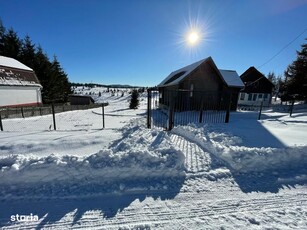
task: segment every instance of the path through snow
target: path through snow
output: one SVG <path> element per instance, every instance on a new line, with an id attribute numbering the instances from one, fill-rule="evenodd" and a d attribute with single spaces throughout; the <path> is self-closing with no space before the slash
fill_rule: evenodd
<path id="1" fill-rule="evenodd" d="M 111 104 L 106 112 L 118 116 L 109 116 L 107 120 L 117 128 L 94 131 L 85 130 L 48 132 L 1 132 L 0 185 L 0 226 L 4 229 L 39 229 L 43 228 L 72 229 L 195 229 L 307 229 L 307 193 L 306 150 L 306 137 L 301 137 L 307 125 L 307 116 L 303 114 L 294 119 L 286 118 L 282 115 L 259 122 L 250 117 L 248 113 L 237 113 L 232 118 L 231 123 L 209 126 L 200 125 L 177 127 L 170 132 L 165 132 L 157 129 L 147 130 L 144 125 L 145 119 L 136 111 L 122 109 L 127 107 L 127 100 L 122 98 L 118 102 Z M 39 216 L 39 221 L 27 222 L 10 222 L 11 215 L 31 214 Z M 292 146 L 289 140 L 286 144 L 287 132 L 294 136 L 300 134 L 299 146 Z M 256 143 L 251 141 L 249 134 L 256 130 L 263 134 L 264 138 Z M 75 113 L 81 121 L 83 117 L 96 115 L 91 110 Z M 71 119 L 72 113 L 60 115 L 65 119 Z M 280 142 L 277 134 L 285 129 Z M 86 124 L 92 120 L 86 119 L 79 124 Z M 286 125 L 289 119 L 294 125 Z M 300 168 L 294 167 L 298 161 Z M 264 141 L 267 146 L 260 147 Z M 139 118 L 131 120 L 132 116 Z M 279 154 L 277 159 L 274 154 Z"/>
<path id="2" fill-rule="evenodd" d="M 303 229 L 307 227 L 306 221 L 307 205 L 307 195 L 305 186 L 283 187 L 276 193 L 251 192 L 247 193 L 242 191 L 231 172 L 222 162 L 196 144 L 176 134 L 160 132 L 153 136 L 151 132 L 144 133 L 136 129 L 128 135 L 139 144 L 148 141 L 152 143 L 152 147 L 157 147 L 163 140 L 170 139 L 173 146 L 179 147 L 185 156 L 186 179 L 177 190 L 164 189 L 151 191 L 147 191 L 143 189 L 121 193 L 99 194 L 88 196 L 78 196 L 74 198 L 51 199 L 45 198 L 35 199 L 1 200 L 0 213 L 17 213 L 21 211 L 28 213 L 34 213 L 40 216 L 40 222 L 22 223 L 15 223 L 8 226 L 4 225 L 4 229 L 15 229 L 21 226 L 28 229 L 35 228 L 67 228 L 114 229 L 202 229 L 206 228 L 215 229 L 247 229 L 280 228 Z M 2 217 L 0 221 L 3 225 L 7 221 Z M 120 145 L 119 141 L 114 146 Z"/>

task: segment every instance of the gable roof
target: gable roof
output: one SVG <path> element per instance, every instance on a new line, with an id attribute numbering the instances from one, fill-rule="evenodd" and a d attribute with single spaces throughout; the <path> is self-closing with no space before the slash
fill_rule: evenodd
<path id="1" fill-rule="evenodd" d="M 240 78 L 241 78 L 243 82 L 254 82 L 258 80 L 263 79 L 273 86 L 275 85 L 269 80 L 259 71 L 253 66 L 252 66 L 246 70 L 243 74 L 241 74 Z"/>
<path id="2" fill-rule="evenodd" d="M 184 67 L 175 71 L 174 71 L 159 84 L 158 87 L 162 87 L 174 85 L 178 84 L 180 82 L 201 64 L 206 61 L 207 61 L 208 58 L 206 58 L 194 63 Z M 178 78 L 175 77 L 178 76 Z"/>
<path id="3" fill-rule="evenodd" d="M 249 68 L 240 76 L 240 77 L 242 81 L 243 81 L 245 86 L 242 90 L 242 92 L 257 93 L 271 93 L 274 86 L 274 84 L 268 79 L 259 71 L 254 67 L 253 66 Z"/>
<path id="4" fill-rule="evenodd" d="M 211 64 L 218 74 L 223 82 L 227 85 L 231 87 L 244 87 L 244 85 L 236 71 L 232 70 L 219 70 L 211 57 L 209 57 L 199 61 L 172 72 L 169 76 L 165 78 L 158 86 L 159 87 L 163 87 L 175 85 L 179 84 L 182 81 L 194 71 L 202 64 L 206 62 L 212 63 Z"/>
<path id="5" fill-rule="evenodd" d="M 38 79 L 33 70 L 20 62 L 12 58 L 1 56 L 0 57 L 0 85 L 11 86 L 33 86 L 42 87 Z"/>

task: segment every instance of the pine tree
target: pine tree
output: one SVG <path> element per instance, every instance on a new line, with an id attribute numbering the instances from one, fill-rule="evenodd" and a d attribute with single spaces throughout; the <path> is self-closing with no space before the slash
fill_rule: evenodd
<path id="1" fill-rule="evenodd" d="M 299 100 L 303 100 L 307 101 L 307 44 L 303 44 L 301 48 L 301 51 L 297 51 L 297 59 L 291 64 L 290 64 L 285 72 L 286 81 L 285 82 L 285 89 L 284 87 L 285 92 L 283 100 L 289 100 L 294 98 Z"/>
<path id="2" fill-rule="evenodd" d="M 275 86 L 277 82 L 277 80 L 276 76 L 274 72 L 269 72 L 267 77 L 268 81 L 269 79 Z"/>
<path id="3" fill-rule="evenodd" d="M 2 23 L 1 18 L 0 21 L 0 55 L 4 56 L 4 37 L 6 30 Z"/>
<path id="4" fill-rule="evenodd" d="M 51 68 L 51 64 L 48 57 L 47 56 L 44 52 L 41 46 L 38 46 L 35 56 L 34 66 L 34 70 L 40 82 L 43 87 L 42 91 L 42 95 L 43 103 L 50 103 L 52 99 L 49 90 L 50 92 L 50 82 Z"/>
<path id="5" fill-rule="evenodd" d="M 132 92 L 131 97 L 129 108 L 132 109 L 137 109 L 139 105 L 139 95 L 138 90 L 134 89 Z"/>
<path id="6" fill-rule="evenodd" d="M 51 63 L 48 57 L 44 52 L 41 46 L 36 47 L 32 42 L 29 36 L 27 36 L 23 39 L 20 39 L 15 31 L 11 29 L 7 31 L 0 20 L 0 55 L 14 58 L 19 61 L 33 69 L 40 82 L 43 87 L 42 91 L 42 95 L 43 103 L 49 103 L 55 100 L 58 102 L 67 102 L 68 96 L 71 92 L 71 85 L 68 79 L 67 75 L 62 68 L 56 57 L 54 59 Z"/>
<path id="7" fill-rule="evenodd" d="M 267 79 L 272 82 L 272 83 L 274 86 L 273 91 L 273 95 L 275 96 L 275 100 L 276 99 L 278 92 L 279 89 L 278 84 L 278 80 L 274 72 L 269 72 L 267 76 Z"/>
<path id="8" fill-rule="evenodd" d="M 26 39 L 23 39 L 22 44 L 20 56 L 20 61 L 24 64 L 33 69 L 34 69 L 35 65 L 35 55 L 36 49 L 35 51 L 35 46 L 32 42 L 29 36 L 28 35 L 24 38 Z"/>
<path id="9" fill-rule="evenodd" d="M 20 56 L 21 52 L 22 43 L 18 36 L 16 32 L 11 28 L 8 32 L 4 34 L 3 43 L 4 47 L 3 48 L 3 56 L 6 56 L 17 59 L 18 60 Z"/>
<path id="10" fill-rule="evenodd" d="M 67 75 L 62 68 L 56 57 L 57 56 L 54 56 L 54 60 L 51 64 L 51 76 L 50 81 L 51 85 L 50 96 L 55 100 L 59 102 L 67 102 L 68 98 L 68 95 L 72 93 L 71 90 L 71 86 L 68 80 Z"/>

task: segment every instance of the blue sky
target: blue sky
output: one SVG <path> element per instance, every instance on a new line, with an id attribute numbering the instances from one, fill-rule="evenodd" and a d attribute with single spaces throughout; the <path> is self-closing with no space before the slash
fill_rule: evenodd
<path id="1" fill-rule="evenodd" d="M 35 0 L 21 1 L 17 0 L 0 0 L 0 17 L 5 27 L 14 29 L 21 38 L 28 34 L 35 44 L 40 44 L 51 59 L 55 54 L 72 82 L 92 82 L 106 84 L 127 84 L 147 86 L 153 86 L 158 84 L 171 72 L 184 66 L 207 57 L 211 56 L 220 69 L 235 69 L 239 75 L 251 66 L 259 67 L 266 62 L 304 31 L 304 33 L 270 62 L 258 69 L 265 74 L 272 70 L 277 74 L 282 74 L 286 68 L 296 57 L 296 50 L 299 50 L 307 37 L 307 0 L 212 0 L 208 1 L 164 0 Z M 186 35 L 191 27 L 198 30 L 201 38 L 198 44 L 190 47 L 186 41 Z"/>

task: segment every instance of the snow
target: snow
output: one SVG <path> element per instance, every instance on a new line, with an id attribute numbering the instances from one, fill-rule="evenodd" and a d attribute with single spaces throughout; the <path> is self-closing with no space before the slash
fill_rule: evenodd
<path id="1" fill-rule="evenodd" d="M 241 87 L 242 87 L 243 89 L 244 85 L 242 81 L 236 71 L 232 70 L 225 70 L 219 69 L 220 72 L 223 78 L 227 84 L 228 86 Z"/>
<path id="2" fill-rule="evenodd" d="M 276 124 L 269 123 L 268 120 L 259 123 L 252 114 L 237 113 L 239 114 L 233 114 L 233 121 L 228 125 L 223 124 L 207 125 L 205 126 L 201 125 L 179 126 L 174 129 L 173 132 L 186 138 L 202 147 L 227 163 L 233 171 L 240 172 L 248 172 L 284 169 L 288 170 L 293 168 L 297 169 L 306 167 L 307 163 L 307 155 L 306 134 L 307 124 L 297 127 L 293 126 L 284 128 L 281 137 L 285 141 L 281 142 L 272 134 L 280 132 L 280 128 L 276 130 Z M 254 120 L 245 119 L 242 117 L 250 117 L 254 117 Z M 290 134 L 292 138 L 286 138 Z M 288 119 L 283 118 L 284 122 Z M 256 125 L 251 125 L 253 123 Z"/>
<path id="3" fill-rule="evenodd" d="M 180 69 L 173 72 L 157 86 L 169 86 L 178 84 L 181 80 L 182 80 L 195 69 L 202 63 L 208 59 L 206 58 L 194 63 Z M 171 82 L 167 84 L 165 83 L 168 81 L 175 75 L 181 72 L 183 72 L 185 73 L 178 78 Z"/>
<path id="4" fill-rule="evenodd" d="M 33 71 L 32 69 L 25 65 L 15 59 L 9 57 L 1 56 L 0 57 L 0 66 L 4 66 L 9 67 L 20 69 L 26 70 Z"/>
<path id="5" fill-rule="evenodd" d="M 184 155 L 180 150 L 168 143 L 170 140 L 164 140 L 153 148 L 143 136 L 138 135 L 140 131 L 146 135 L 151 135 L 154 140 L 163 138 L 154 131 L 139 127 L 138 133 L 133 132 L 136 126 L 130 127 L 128 125 L 123 133 L 123 137 L 115 144 L 109 148 L 85 157 L 79 157 L 71 155 L 67 155 L 61 156 L 52 154 L 44 157 L 15 155 L 11 155 L 0 160 L 1 170 L 1 189 L 2 194 L 19 194 L 20 190 L 28 195 L 43 196 L 68 196 L 75 188 L 77 193 L 81 188 L 87 192 L 87 187 L 94 184 L 101 191 L 109 192 L 109 189 L 122 191 L 132 185 L 138 185 L 145 186 L 149 180 L 157 180 L 157 178 L 168 178 L 184 176 L 184 166 L 183 168 Z M 64 193 L 63 188 L 69 188 L 69 193 Z M 150 186 L 162 186 L 158 184 L 150 184 Z M 128 180 L 130 184 L 124 185 Z M 112 184 L 111 188 L 107 187 Z M 52 183 L 52 190 L 50 187 Z"/>
<path id="6" fill-rule="evenodd" d="M 18 78 L 12 73 L 12 75 L 8 75 L 8 76 L 4 78 L 0 77 L 0 81 L 1 85 L 6 86 L 32 86 L 40 88 L 42 88 L 42 86 L 33 81 L 25 81 Z M 4 72 L 4 69 L 0 69 L 0 72 Z"/>
<path id="7" fill-rule="evenodd" d="M 199 61 L 182 68 L 177 70 L 173 72 L 158 85 L 160 87 L 165 86 L 169 86 L 178 84 L 181 81 L 187 76 L 200 65 L 204 62 L 208 61 L 209 60 L 213 60 L 209 57 Z M 227 70 L 217 69 L 220 73 L 223 78 L 228 86 L 240 87 L 244 87 L 244 85 L 242 81 L 235 70 Z M 174 81 L 168 82 L 168 81 L 177 74 L 182 73 L 180 72 L 184 73 L 178 77 L 179 78 L 172 80 Z"/>
<path id="8" fill-rule="evenodd" d="M 146 128 L 146 94 L 141 95 L 141 107 L 136 110 L 128 110 L 129 92 L 122 97 L 120 93 L 113 96 L 102 88 L 84 89 L 77 88 L 80 93 L 90 92 L 98 102 L 110 102 L 106 108 L 106 129 L 101 128 L 101 108 L 75 112 L 66 112 L 57 114 L 57 119 L 62 118 L 57 131 L 37 129 L 50 123 L 48 116 L 29 119 L 22 123 L 20 118 L 3 120 L 4 126 L 8 124 L 13 127 L 9 131 L 0 132 L 0 226 L 6 229 L 61 228 L 112 229 L 306 229 L 307 197 L 307 115 L 305 111 L 294 112 L 291 118 L 287 113 L 265 112 L 259 122 L 256 112 L 241 112 L 231 113 L 229 124 L 191 124 L 183 126 L 177 126 L 170 132 Z M 11 215 L 37 215 L 40 219 L 27 222 L 11 222 Z"/>

